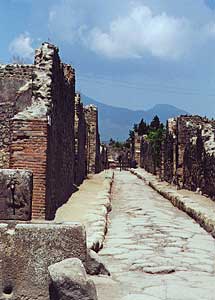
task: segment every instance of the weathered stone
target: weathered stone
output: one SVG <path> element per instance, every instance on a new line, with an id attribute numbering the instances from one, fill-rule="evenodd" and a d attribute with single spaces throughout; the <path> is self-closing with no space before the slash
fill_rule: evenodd
<path id="1" fill-rule="evenodd" d="M 141 150 L 141 167 L 145 168 L 147 171 L 159 176 L 170 183 L 176 184 L 180 188 L 186 188 L 190 190 L 205 194 L 211 198 L 215 198 L 215 121 L 198 116 L 186 116 L 168 119 L 166 134 L 163 138 L 163 142 L 160 143 L 159 157 L 155 159 L 152 154 L 152 150 L 153 146 L 147 139 L 143 139 Z M 155 162 L 159 159 L 159 165 Z"/>
<path id="2" fill-rule="evenodd" d="M 87 125 L 87 152 L 88 162 L 87 169 L 88 173 L 99 173 L 100 171 L 100 139 L 98 129 L 98 111 L 97 107 L 93 105 L 90 105 L 85 107 L 85 117 Z"/>
<path id="3" fill-rule="evenodd" d="M 78 93 L 76 93 L 75 102 L 75 184 L 80 185 L 86 177 L 87 175 L 87 152 L 85 148 L 87 137 L 87 128 L 84 111 L 83 103 L 81 103 L 81 95 Z"/>
<path id="4" fill-rule="evenodd" d="M 83 105 L 78 99 L 75 106 L 75 70 L 70 66 L 61 62 L 58 48 L 51 44 L 46 42 L 35 52 L 35 64 L 30 66 L 22 65 L 0 65 L 0 168 L 32 170 L 34 177 L 33 186 L 32 219 L 41 219 L 54 220 L 56 209 L 65 203 L 76 189 L 75 185 L 80 184 L 87 175 L 87 171 L 97 174 L 103 167 L 103 156 L 105 152 L 100 153 L 100 142 L 98 130 L 98 110 L 93 106 L 89 106 L 84 113 Z M 74 119 L 76 127 L 74 130 Z M 75 137 L 77 142 L 75 146 Z"/>
<path id="5" fill-rule="evenodd" d="M 32 172 L 28 171 L 14 170 L 4 169 L 0 169 L 0 220 L 31 220 L 31 209 L 32 197 L 33 179 Z"/>
<path id="6" fill-rule="evenodd" d="M 46 222 L 42 223 L 18 224 L 13 227 L 9 224 L 0 224 L 0 255 L 1 259 L 0 266 L 1 270 L 0 279 L 0 299 L 4 299 L 8 297 L 13 300 L 17 299 L 38 300 L 49 300 L 49 288 L 50 280 L 48 271 L 48 267 L 53 264 L 68 258 L 74 257 L 79 258 L 86 266 L 86 257 L 87 253 L 85 232 L 82 226 L 76 223 L 64 223 L 60 224 Z"/>
<path id="7" fill-rule="evenodd" d="M 63 261 L 50 266 L 48 268 L 52 282 L 50 288 L 50 299 L 53 300 L 97 300 L 97 295 L 95 286 L 93 282 L 87 278 L 87 275 L 84 267 L 81 261 L 76 258 L 71 259 L 67 259 Z"/>
<path id="8" fill-rule="evenodd" d="M 110 276 L 110 273 L 104 264 L 101 258 L 97 253 L 92 250 L 88 250 L 87 261 L 87 273 L 91 275 L 100 275 L 98 274 L 106 275 Z"/>

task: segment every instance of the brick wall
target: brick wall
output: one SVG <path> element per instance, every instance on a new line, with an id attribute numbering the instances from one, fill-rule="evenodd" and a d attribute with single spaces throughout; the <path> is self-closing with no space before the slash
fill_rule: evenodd
<path id="1" fill-rule="evenodd" d="M 37 81 L 35 81 L 36 88 L 33 92 L 34 102 L 36 103 L 42 101 L 42 107 L 44 106 L 48 109 L 45 113 L 48 120 L 48 133 L 47 156 L 46 183 L 46 190 L 45 205 L 46 219 L 53 219 L 55 214 L 56 209 L 68 200 L 74 190 L 74 167 L 75 163 L 74 152 L 74 110 L 75 88 L 75 73 L 71 66 L 62 64 L 59 57 L 58 50 L 55 46 L 45 43 L 41 48 L 36 51 L 35 64 L 39 71 L 36 71 Z"/>
<path id="2" fill-rule="evenodd" d="M 10 148 L 11 155 L 10 162 L 10 168 L 15 169 L 22 169 L 31 170 L 33 173 L 33 190 L 32 213 L 32 217 L 44 219 L 45 217 L 45 200 L 44 202 L 46 191 L 46 171 L 47 150 L 48 128 L 47 120 L 23 120 L 15 119 L 11 121 L 12 137 L 12 142 Z"/>
<path id="3" fill-rule="evenodd" d="M 103 167 L 105 150 L 100 153 L 100 141 L 98 129 L 98 112 L 96 107 L 88 106 L 85 110 L 80 102 L 76 108 L 76 153 L 75 149 L 75 134 L 74 130 L 75 108 L 75 72 L 72 67 L 61 62 L 57 47 L 48 43 L 43 43 L 41 48 L 35 50 L 35 65 L 0 65 L 0 168 L 11 168 L 28 169 L 33 172 L 33 197 L 32 202 L 33 218 L 53 219 L 57 208 L 67 201 L 75 189 L 74 183 L 80 184 L 88 173 L 98 173 Z M 76 169 L 75 166 L 75 153 L 76 155 Z"/>
<path id="4" fill-rule="evenodd" d="M 75 84 L 75 77 L 74 70 L 69 66 L 61 63 L 58 53 L 58 49 L 54 46 L 44 42 L 41 48 L 36 50 L 35 59 L 35 65 L 33 69 L 32 82 L 26 83 L 17 96 L 20 103 L 26 102 L 28 104 L 15 111 L 16 113 L 10 121 L 10 130 L 12 138 L 10 149 L 10 168 L 28 169 L 33 171 L 33 198 L 32 202 L 33 218 L 53 219 L 55 214 L 56 209 L 68 200 L 74 190 L 74 110 Z"/>

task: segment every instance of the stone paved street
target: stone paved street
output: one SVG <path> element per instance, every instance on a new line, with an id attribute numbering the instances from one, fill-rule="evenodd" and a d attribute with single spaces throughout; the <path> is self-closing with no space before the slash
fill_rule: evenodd
<path id="1" fill-rule="evenodd" d="M 100 254 L 104 261 L 107 265 L 112 275 L 113 280 L 118 288 L 109 286 L 106 292 L 102 284 L 97 283 L 99 295 L 99 300 L 113 299 L 134 300 L 203 300 L 211 300 L 215 299 L 215 286 L 214 282 L 215 268 L 215 240 L 187 215 L 176 208 L 167 200 L 153 190 L 142 181 L 128 172 L 115 172 L 115 180 L 112 199 L 113 210 L 110 216 L 110 224 L 104 247 Z"/>

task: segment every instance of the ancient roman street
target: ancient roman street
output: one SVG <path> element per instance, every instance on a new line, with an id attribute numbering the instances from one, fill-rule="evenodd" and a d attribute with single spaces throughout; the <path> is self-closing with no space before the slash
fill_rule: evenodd
<path id="1" fill-rule="evenodd" d="M 108 233 L 104 244 L 104 248 L 100 251 L 100 255 L 108 267 L 115 284 L 109 282 L 109 287 L 105 292 L 105 287 L 103 282 L 98 282 L 99 300 L 115 299 L 132 300 L 194 300 L 198 299 L 205 300 L 211 300 L 215 299 L 215 288 L 214 284 L 215 264 L 215 240 L 199 226 L 195 221 L 175 207 L 167 200 L 161 196 L 140 179 L 128 172 L 124 171 L 123 172 L 115 171 L 115 181 L 113 186 L 112 203 L 113 210 L 110 216 L 110 224 Z"/>
<path id="2" fill-rule="evenodd" d="M 160 104 L 146 111 L 116 107 L 92 99 L 82 93 L 82 68 L 80 64 L 71 65 L 64 62 L 64 53 L 55 45 L 46 40 L 35 50 L 34 61 L 28 64 L 21 61 L 0 65 L 0 300 L 215 300 L 215 119 L 209 116 L 190 114 L 171 105 Z M 109 97 L 119 97 L 113 90 L 109 90 Z M 95 82 L 94 67 L 88 70 Z M 70 54 L 70 61 L 76 58 L 72 48 Z M 83 25 L 79 33 L 88 28 Z M 102 38 L 108 40 L 105 32 Z M 103 86 L 101 95 L 106 93 Z M 135 100 L 132 95 L 130 102 Z M 31 42 L 30 36 L 26 42 Z"/>

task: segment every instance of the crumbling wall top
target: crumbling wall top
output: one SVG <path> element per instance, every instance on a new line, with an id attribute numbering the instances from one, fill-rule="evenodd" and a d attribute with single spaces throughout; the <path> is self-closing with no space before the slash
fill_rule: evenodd
<path id="1" fill-rule="evenodd" d="M 88 112 L 93 111 L 98 111 L 98 110 L 97 106 L 96 106 L 92 104 L 91 104 L 89 105 L 88 105 L 84 107 L 85 109 L 85 111 L 90 111 Z"/>

